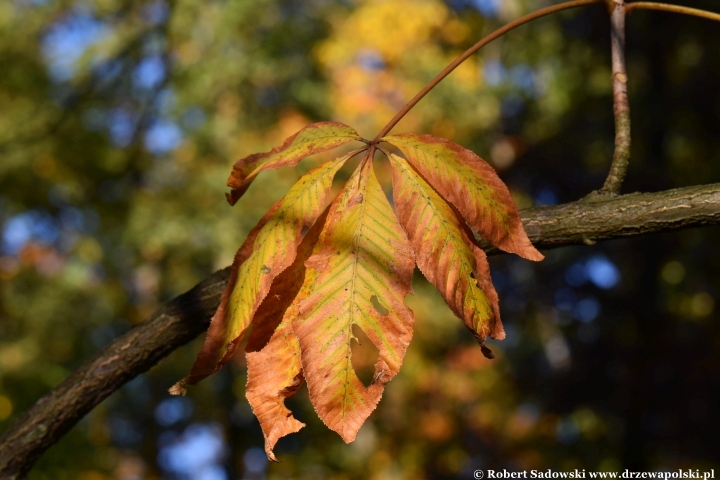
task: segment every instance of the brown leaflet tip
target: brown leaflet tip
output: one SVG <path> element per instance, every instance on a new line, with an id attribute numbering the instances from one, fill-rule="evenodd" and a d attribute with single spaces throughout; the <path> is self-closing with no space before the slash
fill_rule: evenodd
<path id="1" fill-rule="evenodd" d="M 523 257 L 529 260 L 538 262 L 544 260 L 545 256 L 537 250 L 534 246 L 530 245 L 530 247 L 526 249 L 525 249 Z"/>
<path id="2" fill-rule="evenodd" d="M 277 438 L 271 439 L 265 438 L 265 447 L 264 449 L 267 457 L 270 461 L 277 463 L 282 463 L 276 457 L 273 451 L 280 437 L 293 433 L 296 433 L 306 426 L 306 424 L 301 422 L 296 421 L 296 428 L 281 435 Z M 287 417 L 292 417 L 291 412 Z"/>
<path id="3" fill-rule="evenodd" d="M 180 381 L 173 385 L 168 391 L 171 395 L 174 395 L 185 396 L 187 392 L 186 384 L 185 380 L 180 380 Z"/>
<path id="4" fill-rule="evenodd" d="M 493 359 L 496 357 L 493 353 L 486 345 L 482 344 L 480 346 L 482 354 L 487 358 L 489 359 Z"/>
<path id="5" fill-rule="evenodd" d="M 502 323 L 498 320 L 496 323 L 495 328 L 489 334 L 490 338 L 497 340 L 501 340 L 505 339 L 506 335 Z"/>
<path id="6" fill-rule="evenodd" d="M 244 185 L 237 188 L 233 188 L 231 192 L 225 194 L 227 200 L 230 206 L 234 206 L 238 201 L 244 194 L 248 189 L 250 185 Z"/>
<path id="7" fill-rule="evenodd" d="M 292 418 L 292 413 L 288 413 L 287 417 L 294 423 L 294 427 L 292 429 L 281 432 L 277 432 L 275 428 L 269 435 L 273 438 L 267 437 L 265 439 L 265 452 L 268 459 L 276 463 L 281 463 L 276 457 L 273 451 L 279 439 L 292 433 L 296 433 L 307 425 Z"/>
<path id="8" fill-rule="evenodd" d="M 341 436 L 341 438 L 345 444 L 349 444 L 353 442 L 356 438 L 357 434 L 357 431 L 353 433 L 341 432 L 343 433 L 335 431 Z"/>

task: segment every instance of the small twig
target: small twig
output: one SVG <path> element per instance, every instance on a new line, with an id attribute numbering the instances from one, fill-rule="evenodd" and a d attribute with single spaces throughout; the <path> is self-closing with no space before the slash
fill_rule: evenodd
<path id="1" fill-rule="evenodd" d="M 626 6 L 624 0 L 607 0 L 611 10 L 611 45 L 612 67 L 612 79 L 615 126 L 615 148 L 609 173 L 603 186 L 598 193 L 608 195 L 618 195 L 627 171 L 630 156 L 631 134 L 630 110 L 627 89 L 627 74 L 625 56 L 625 26 Z"/>
<path id="2" fill-rule="evenodd" d="M 692 8 L 668 4 L 653 2 L 634 2 L 626 5 L 626 13 L 629 13 L 634 10 L 640 9 L 657 10 L 678 13 L 699 17 L 711 20 L 720 21 L 720 14 Z"/>
<path id="3" fill-rule="evenodd" d="M 485 37 L 471 47 L 458 57 L 441 72 L 401 109 L 380 132 L 374 139 L 372 143 L 377 143 L 381 137 L 385 136 L 422 98 L 464 61 L 484 46 L 501 36 L 517 27 L 536 19 L 546 16 L 559 11 L 586 5 L 603 3 L 606 0 L 574 0 L 535 11 L 509 23 Z"/>

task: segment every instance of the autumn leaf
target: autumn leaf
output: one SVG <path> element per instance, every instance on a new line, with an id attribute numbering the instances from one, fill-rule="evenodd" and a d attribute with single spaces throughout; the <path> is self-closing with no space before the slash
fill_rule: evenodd
<path id="1" fill-rule="evenodd" d="M 228 202 L 233 206 L 246 191 L 256 176 L 263 171 L 295 166 L 303 159 L 310 155 L 320 153 L 332 149 L 361 138 L 353 128 L 338 122 L 321 122 L 308 125 L 290 137 L 280 146 L 273 149 L 269 152 L 255 154 L 242 158 L 236 162 L 227 183 L 233 189 L 227 196 Z"/>
<path id="2" fill-rule="evenodd" d="M 299 339 L 302 353 L 302 363 L 312 402 L 321 419 L 347 442 L 354 440 L 358 430 L 380 400 L 385 384 L 397 374 L 412 335 L 413 314 L 404 303 L 405 296 L 412 291 L 410 284 L 414 263 L 413 255 L 408 240 L 374 174 L 371 159 L 366 158 L 351 177 L 331 206 L 326 223 L 313 254 L 305 264 L 312 272 L 313 287 L 310 294 L 299 306 L 299 314 L 293 322 L 293 328 Z M 354 324 L 360 328 L 380 351 L 372 382 L 366 388 L 358 378 L 351 363 Z"/>
<path id="3" fill-rule="evenodd" d="M 380 138 L 400 149 L 405 159 L 359 137 L 353 129 L 337 122 L 311 124 L 270 152 L 247 157 L 236 164 L 228 184 L 234 189 L 228 197 L 233 204 L 260 171 L 294 165 L 306 156 L 358 139 L 368 146 L 320 166 L 303 176 L 254 228 L 236 255 L 231 276 L 202 348 L 189 375 L 170 390 L 176 394 L 214 372 L 231 357 L 248 329 L 252 327 L 246 350 L 248 365 L 247 398 L 262 427 L 267 457 L 275 461 L 273 449 L 279 439 L 304 427 L 284 404 L 306 381 L 312 404 L 324 423 L 350 443 L 380 400 L 386 384 L 398 373 L 412 335 L 414 316 L 403 300 L 411 291 L 411 278 L 415 263 L 476 338 L 484 355 L 493 357 L 484 343 L 487 337 L 503 339 L 498 296 L 494 288 L 486 255 L 475 239 L 473 230 L 499 248 L 536 261 L 544 257 L 530 244 L 509 191 L 491 167 L 472 152 L 447 140 L 427 135 L 405 134 Z M 365 386 L 353 368 L 354 329 L 360 329 L 379 352 L 372 379 Z M 378 148 L 391 162 L 394 212 L 374 173 L 373 157 Z M 336 198 L 329 203 L 329 193 L 335 173 L 351 156 L 368 151 Z"/>
<path id="4" fill-rule="evenodd" d="M 524 230 L 516 207 L 507 188 L 493 168 L 474 153 L 450 141 L 430 135 L 408 134 L 385 136 L 382 140 L 399 148 L 413 166 L 441 196 L 458 210 L 473 230 L 502 250 L 519 255 L 530 260 L 538 261 L 544 258 L 531 244 Z"/>
<path id="5" fill-rule="evenodd" d="M 352 152 L 336 160 L 323 164 L 302 176 L 281 200 L 264 216 L 236 255 L 228 285 L 222 296 L 220 305 L 211 322 L 206 340 L 189 374 L 174 387 L 172 393 L 183 394 L 185 386 L 194 384 L 213 373 L 228 360 L 236 349 L 260 304 L 269 291 L 273 280 L 295 260 L 297 246 L 325 207 L 334 175 L 346 160 L 358 152 Z"/>

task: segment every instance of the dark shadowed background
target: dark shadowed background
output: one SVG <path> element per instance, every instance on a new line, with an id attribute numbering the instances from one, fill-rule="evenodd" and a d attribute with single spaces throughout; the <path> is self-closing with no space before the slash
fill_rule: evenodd
<path id="1" fill-rule="evenodd" d="M 263 174 L 234 209 L 224 201 L 225 181 L 236 158 L 271 148 L 309 122 L 332 119 L 346 122 L 371 138 L 407 100 L 460 52 L 500 25 L 549 2 L 538 0 L 310 0 L 175 1 L 67 0 L 0 0 L 0 431 L 90 355 L 150 315 L 158 306 L 229 263 L 249 229 L 313 161 L 292 169 Z M 307 428 L 279 442 L 276 452 L 282 463 L 269 465 L 262 450 L 262 433 L 244 397 L 246 374 L 243 354 L 182 398 L 169 396 L 166 389 L 187 372 L 202 339 L 183 347 L 105 401 L 41 458 L 29 478 L 54 480 L 153 479 L 470 479 L 475 469 L 642 470 L 720 468 L 720 327 L 717 310 L 720 275 L 720 229 L 713 227 L 548 251 L 541 265 L 506 255 L 490 259 L 508 339 L 490 345 L 498 358 L 486 361 L 472 337 L 417 271 L 414 280 L 416 295 L 407 301 L 416 313 L 416 332 L 400 374 L 389 384 L 381 404 L 349 447 L 315 417 L 304 389 L 288 403 Z M 575 200 L 602 186 L 613 151 L 608 15 L 602 6 L 592 6 L 546 18 L 512 32 L 467 61 L 415 108 L 395 130 L 441 135 L 472 149 L 496 167 L 521 208 Z M 720 181 L 720 29 L 715 22 L 658 12 L 636 11 L 627 20 L 629 87 L 633 126 L 631 166 L 623 192 L 651 191 Z M 716 0 L 684 0 L 681 4 L 718 11 Z M 359 350 L 354 361 L 360 370 L 376 360 Z M 389 187 L 387 164 L 375 166 L 385 187 Z M 336 180 L 350 176 L 347 167 Z"/>

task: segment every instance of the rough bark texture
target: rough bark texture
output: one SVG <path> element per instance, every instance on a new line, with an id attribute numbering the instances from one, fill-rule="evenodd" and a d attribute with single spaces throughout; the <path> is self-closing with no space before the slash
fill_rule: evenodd
<path id="1" fill-rule="evenodd" d="M 96 354 L 16 420 L 0 437 L 0 479 L 21 479 L 26 475 L 37 458 L 50 446 L 58 440 L 89 411 L 128 381 L 151 367 L 175 349 L 185 344 L 208 328 L 209 321 L 216 309 L 229 274 L 228 268 L 212 275 L 188 292 L 172 300 L 147 321 L 133 329 Z M 616 197 L 597 195 L 564 205 L 528 209 L 520 212 L 523 223 L 530 239 L 538 247 L 544 249 L 576 244 L 593 245 L 596 241 L 697 227 L 720 224 L 720 183 L 703 186 L 690 187 L 655 193 L 633 194 Z M 488 253 L 499 253 L 487 248 Z"/>
<path id="2" fill-rule="evenodd" d="M 711 225 L 720 223 L 720 183 L 701 186 L 688 187 L 653 193 L 635 193 L 612 198 L 600 196 L 590 196 L 580 201 L 561 205 L 528 209 L 520 212 L 523 223 L 530 239 L 536 247 L 545 249 L 575 244 L 593 245 L 596 241 Z"/>

